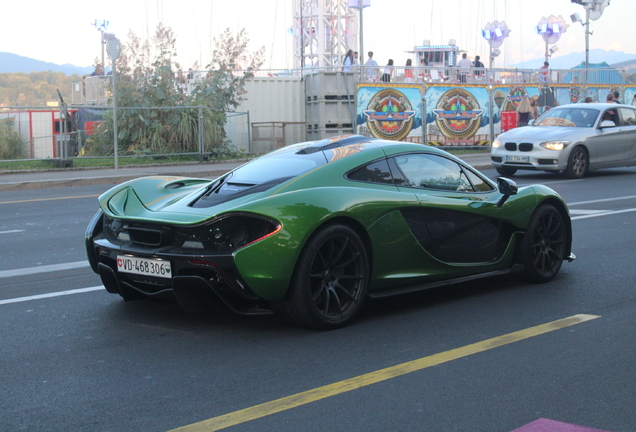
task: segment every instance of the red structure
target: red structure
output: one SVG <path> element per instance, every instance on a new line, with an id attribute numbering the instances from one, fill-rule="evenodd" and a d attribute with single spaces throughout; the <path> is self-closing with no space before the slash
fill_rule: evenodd
<path id="1" fill-rule="evenodd" d="M 516 111 L 502 111 L 501 114 L 501 133 L 505 132 L 517 127 Z"/>

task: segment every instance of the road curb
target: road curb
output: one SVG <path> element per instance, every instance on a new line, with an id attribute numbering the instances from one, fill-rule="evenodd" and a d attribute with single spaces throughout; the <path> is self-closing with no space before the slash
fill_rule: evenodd
<path id="1" fill-rule="evenodd" d="M 205 170 L 207 171 L 193 172 L 152 173 L 146 174 L 137 174 L 119 175 L 85 178 L 60 179 L 16 182 L 0 183 L 0 191 L 11 191 L 33 189 L 43 189 L 59 187 L 66 187 L 96 185 L 107 184 L 118 184 L 141 177 L 154 176 L 190 177 L 201 178 L 215 178 L 224 174 L 229 170 Z"/>

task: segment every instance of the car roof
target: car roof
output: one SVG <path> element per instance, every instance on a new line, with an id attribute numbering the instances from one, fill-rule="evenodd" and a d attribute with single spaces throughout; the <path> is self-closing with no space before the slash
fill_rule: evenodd
<path id="1" fill-rule="evenodd" d="M 350 146 L 355 146 L 358 152 L 368 151 L 373 149 L 382 148 L 386 155 L 391 155 L 403 152 L 425 151 L 440 154 L 449 155 L 446 151 L 425 144 L 402 141 L 396 141 L 365 136 L 361 135 L 341 135 L 330 138 L 294 144 L 282 148 L 269 154 L 272 155 L 278 152 L 292 152 L 300 155 L 344 148 Z"/>
<path id="2" fill-rule="evenodd" d="M 595 109 L 602 110 L 610 108 L 623 107 L 636 108 L 636 107 L 629 105 L 625 104 L 607 103 L 578 103 L 574 104 L 559 105 L 551 109 L 566 108 L 591 108 Z"/>

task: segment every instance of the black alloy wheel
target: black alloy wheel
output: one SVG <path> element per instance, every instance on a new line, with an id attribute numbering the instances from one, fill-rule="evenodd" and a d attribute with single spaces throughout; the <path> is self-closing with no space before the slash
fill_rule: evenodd
<path id="1" fill-rule="evenodd" d="M 515 168 L 504 166 L 500 166 L 502 167 L 497 167 L 496 170 L 500 175 L 505 176 L 513 176 L 517 171 L 517 169 Z"/>
<path id="2" fill-rule="evenodd" d="M 545 204 L 537 208 L 532 216 L 526 232 L 520 244 L 520 252 L 526 278 L 533 282 L 541 283 L 550 281 L 559 271 L 565 256 L 567 240 L 566 226 L 562 215 L 553 205 Z"/>
<path id="3" fill-rule="evenodd" d="M 584 148 L 579 146 L 580 147 L 575 148 L 569 156 L 567 166 L 564 172 L 565 177 L 571 179 L 578 179 L 584 177 L 589 167 L 589 160 L 587 152 Z"/>
<path id="4" fill-rule="evenodd" d="M 331 225 L 320 230 L 310 239 L 300 255 L 287 296 L 281 301 L 274 304 L 274 309 L 296 324 L 318 329 L 335 329 L 348 324 L 358 312 L 365 297 L 369 278 L 369 266 L 365 246 L 356 232 L 346 225 Z"/>

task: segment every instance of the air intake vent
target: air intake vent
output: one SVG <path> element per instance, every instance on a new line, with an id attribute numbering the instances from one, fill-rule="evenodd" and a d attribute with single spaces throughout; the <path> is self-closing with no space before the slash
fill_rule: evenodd
<path id="1" fill-rule="evenodd" d="M 153 246 L 157 246 L 161 245 L 162 236 L 162 232 L 158 230 L 144 229 L 139 228 L 129 227 L 128 231 L 130 236 L 130 239 L 134 242 L 142 245 Z"/>
<path id="2" fill-rule="evenodd" d="M 531 143 L 520 143 L 519 146 L 519 151 L 526 152 L 532 151 L 533 147 L 533 144 Z"/>

